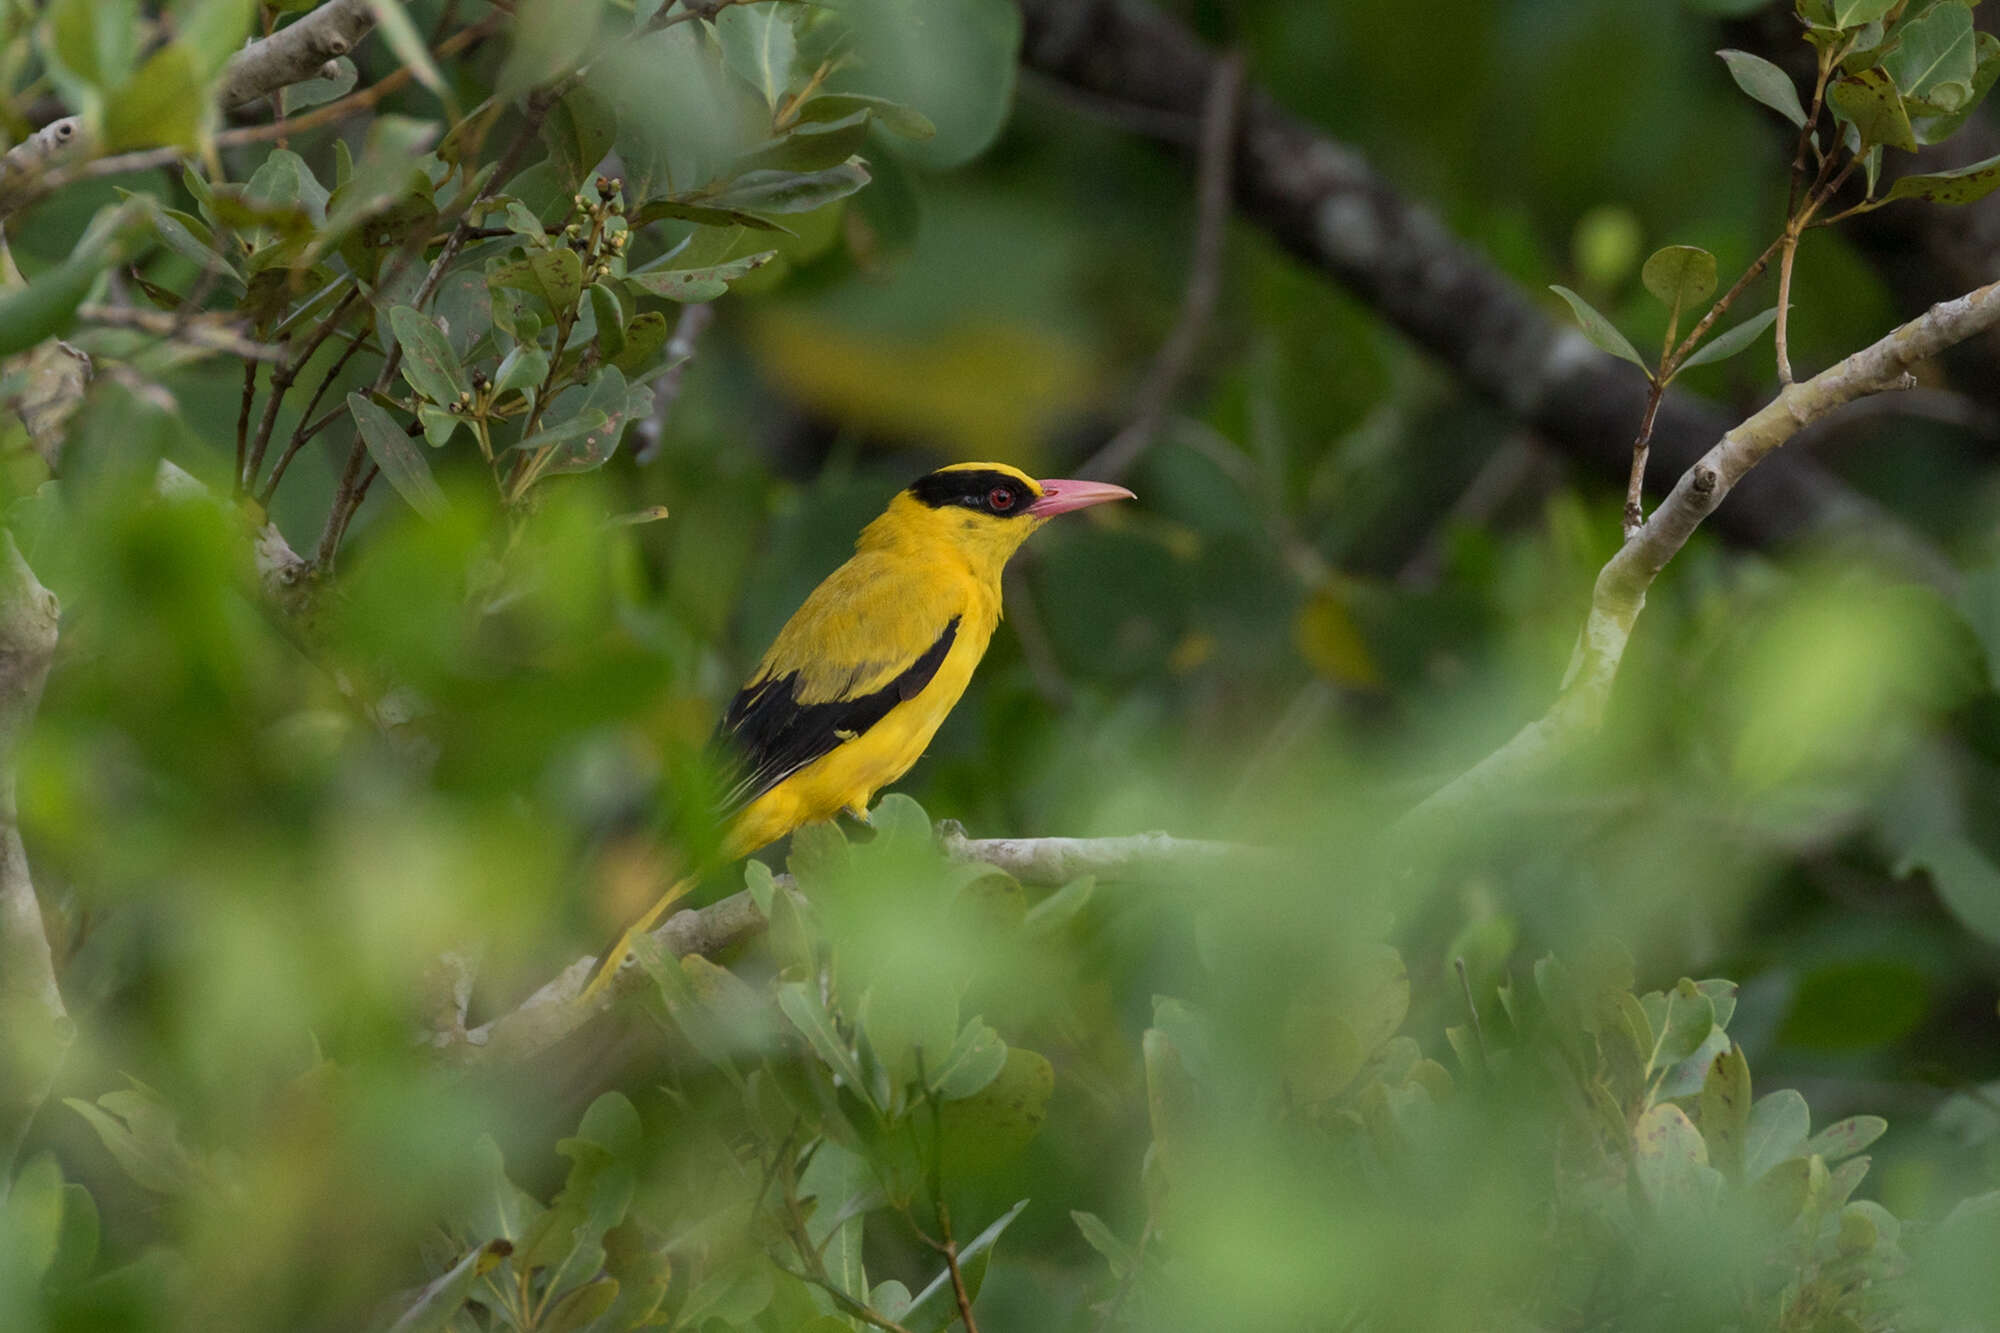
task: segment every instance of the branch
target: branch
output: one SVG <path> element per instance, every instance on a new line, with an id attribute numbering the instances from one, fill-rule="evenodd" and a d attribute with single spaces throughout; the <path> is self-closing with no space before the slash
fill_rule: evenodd
<path id="1" fill-rule="evenodd" d="M 1744 475 L 1805 428 L 1846 404 L 1886 390 L 1912 387 L 1911 367 L 2000 324 L 2000 282 L 1940 305 L 1808 380 L 1785 387 L 1769 404 L 1728 432 L 1682 475 L 1674 490 L 1601 571 L 1559 695 L 1550 709 L 1486 758 L 1406 814 L 1393 830 L 1401 839 L 1436 832 L 1504 789 L 1543 773 L 1599 728 L 1624 651 L 1654 579 Z"/>
<path id="2" fill-rule="evenodd" d="M 10 1177 L 13 1160 L 75 1034 L 58 986 L 42 914 L 18 828 L 14 760 L 21 739 L 39 703 L 58 635 L 59 605 L 21 557 L 10 532 L 0 531 L 0 1186 Z"/>
<path id="3" fill-rule="evenodd" d="M 282 362 L 286 355 L 285 348 L 258 342 L 229 327 L 225 317 L 199 316 L 192 319 L 162 311 L 137 307 L 86 303 L 77 307 L 77 316 L 82 322 L 112 327 L 130 328 L 202 351 L 225 353 L 247 361 Z"/>
<path id="4" fill-rule="evenodd" d="M 1464 383 L 1543 435 L 1556 448 L 1623 482 L 1630 470 L 1632 431 L 1643 410 L 1648 387 L 1641 373 L 1591 348 L 1580 332 L 1551 318 L 1546 302 L 1523 290 L 1452 236 L 1434 216 L 1397 193 L 1359 153 L 1284 111 L 1267 95 L 1253 89 L 1246 95 L 1235 185 L 1236 207 L 1304 262 L 1327 273 L 1454 371 Z M 1142 6 L 1103 0 L 1018 0 L 1024 17 L 1023 61 L 1063 87 L 1140 110 L 1164 127 L 1197 123 L 1203 92 L 1212 82 L 1216 58 L 1174 19 Z M 1865 521 L 1872 532 L 1894 530 L 1894 544 L 1938 574 L 1949 566 L 1930 544 L 1807 458 L 1775 460 L 1719 519 L 1726 536 L 1752 545 L 1792 540 L 1811 530 Z M 1730 424 L 1717 410 L 1682 393 L 1667 394 L 1650 445 L 1654 459 L 1669 469 L 1686 469 Z"/>
<path id="5" fill-rule="evenodd" d="M 953 860 L 985 863 L 1003 871 L 1024 885 L 1055 888 L 1087 875 L 1113 880 L 1191 865 L 1210 865 L 1226 860 L 1269 855 L 1264 849 L 1229 843 L 1178 838 L 1159 831 L 1119 837 L 1093 838 L 1048 837 L 1011 839 L 972 839 L 956 820 L 943 820 L 938 825 L 939 846 Z"/>
<path id="6" fill-rule="evenodd" d="M 610 1008 L 621 997 L 644 988 L 650 980 L 643 968 L 625 966 L 589 1001 L 582 997 L 598 961 L 594 956 L 578 959 L 514 1010 L 469 1031 L 434 1033 L 430 1042 L 452 1062 L 466 1067 L 524 1062 L 555 1045 Z M 746 890 L 702 908 L 679 911 L 645 937 L 666 959 L 694 954 L 709 956 L 764 931 L 767 923 Z"/>
<path id="7" fill-rule="evenodd" d="M 1220 288 L 1222 263 L 1237 148 L 1245 62 L 1240 52 L 1231 52 L 1217 64 L 1204 104 L 1198 168 L 1198 213 L 1193 253 L 1180 315 L 1140 389 L 1133 420 L 1080 469 L 1080 476 L 1109 480 L 1123 478 L 1153 442 L 1168 409 L 1186 377 L 1212 318 Z"/>
<path id="8" fill-rule="evenodd" d="M 1059 886 L 1087 874 L 1112 879 L 1189 864 L 1210 864 L 1223 858 L 1260 855 L 1260 850 L 1231 844 L 1181 839 L 1160 832 L 1108 838 L 969 839 L 955 820 L 938 825 L 940 849 L 953 860 L 986 862 L 1033 886 Z M 514 1010 L 469 1031 L 444 1025 L 428 1039 L 450 1062 L 467 1067 L 524 1062 L 555 1045 L 610 1009 L 620 997 L 645 989 L 649 980 L 643 967 L 623 966 L 594 996 L 583 998 L 598 959 L 586 957 L 576 960 Z M 682 909 L 643 938 L 663 957 L 712 956 L 765 930 L 767 923 L 746 890 L 699 909 Z M 790 876 L 777 877 L 781 889 L 790 889 Z"/>
<path id="9" fill-rule="evenodd" d="M 286 86 L 326 75 L 325 64 L 351 52 L 374 26 L 375 18 L 369 0 L 331 0 L 308 15 L 246 46 L 227 62 L 214 90 L 217 102 L 225 109 L 233 109 L 265 97 Z"/>

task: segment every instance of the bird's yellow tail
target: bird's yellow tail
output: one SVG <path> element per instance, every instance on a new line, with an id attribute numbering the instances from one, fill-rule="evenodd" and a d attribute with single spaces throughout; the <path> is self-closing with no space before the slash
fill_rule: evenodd
<path id="1" fill-rule="evenodd" d="M 672 884 L 660 898 L 641 916 L 623 931 L 605 951 L 579 998 L 585 1002 L 594 999 L 618 973 L 630 955 L 633 942 L 656 926 L 665 916 L 669 908 L 686 895 L 699 883 L 699 874 L 684 877 Z"/>

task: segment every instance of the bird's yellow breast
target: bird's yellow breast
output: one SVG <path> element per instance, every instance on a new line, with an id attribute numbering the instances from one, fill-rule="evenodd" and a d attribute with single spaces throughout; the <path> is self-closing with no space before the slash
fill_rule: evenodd
<path id="1" fill-rule="evenodd" d="M 803 767 L 748 804 L 730 823 L 725 854 L 732 859 L 764 846 L 805 823 L 832 819 L 843 811 L 864 815 L 877 791 L 898 779 L 918 761 L 944 720 L 962 696 L 993 635 L 1001 614 L 998 585 L 968 576 L 960 580 L 965 602 L 952 646 L 933 678 L 914 696 L 892 707 L 876 724 Z"/>

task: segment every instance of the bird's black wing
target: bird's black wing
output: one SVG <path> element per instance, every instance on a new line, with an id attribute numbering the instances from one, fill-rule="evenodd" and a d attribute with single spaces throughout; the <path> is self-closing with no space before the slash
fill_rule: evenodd
<path id="1" fill-rule="evenodd" d="M 730 783 L 723 801 L 724 813 L 733 813 L 765 793 L 799 769 L 867 731 L 898 704 L 917 696 L 933 679 L 953 645 L 960 619 L 954 615 L 934 643 L 903 671 L 878 690 L 841 699 L 811 703 L 798 702 L 798 672 L 758 679 L 737 693 L 716 732 L 716 747 L 724 756 Z"/>

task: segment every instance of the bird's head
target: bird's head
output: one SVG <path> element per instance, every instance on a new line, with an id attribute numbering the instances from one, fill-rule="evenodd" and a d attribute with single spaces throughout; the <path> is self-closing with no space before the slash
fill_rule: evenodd
<path id="1" fill-rule="evenodd" d="M 1037 480 L 1010 466 L 1001 463 L 977 462 L 950 465 L 923 476 L 894 498 L 888 510 L 863 534 L 862 545 L 940 542 L 962 553 L 977 566 L 997 571 L 1028 536 L 1055 515 L 1113 500 L 1134 498 L 1132 491 L 1112 484 L 1068 479 Z"/>

